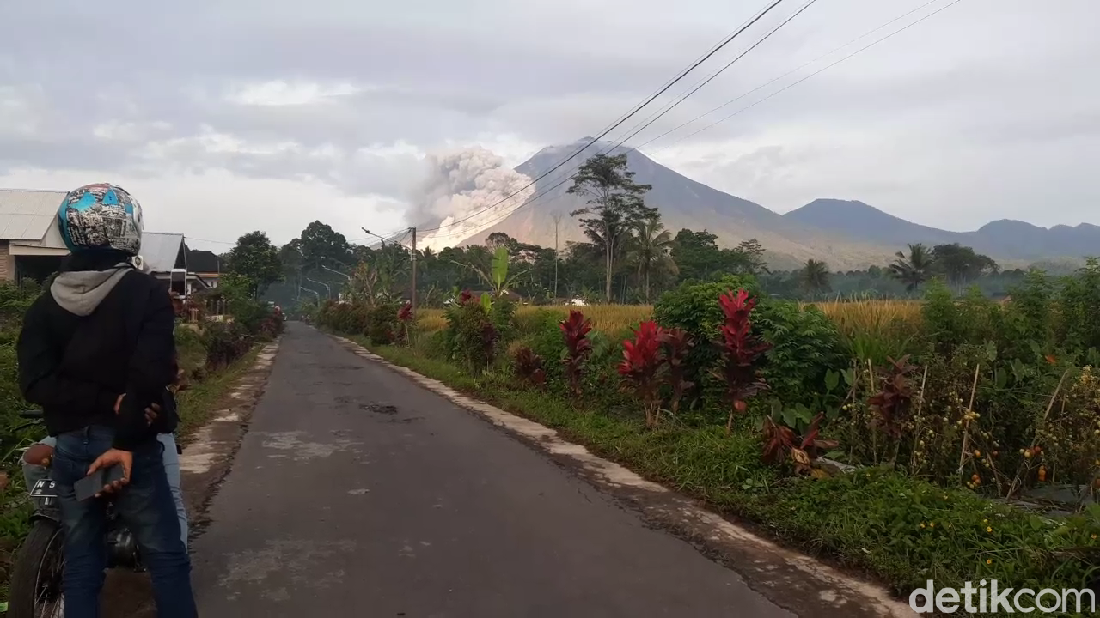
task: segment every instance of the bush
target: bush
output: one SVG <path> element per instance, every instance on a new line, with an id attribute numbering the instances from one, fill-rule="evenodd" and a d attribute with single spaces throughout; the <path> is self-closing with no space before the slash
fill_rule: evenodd
<path id="1" fill-rule="evenodd" d="M 687 332 L 697 344 L 686 354 L 684 361 L 684 374 L 693 385 L 687 397 L 688 407 L 696 409 L 703 408 L 705 403 L 716 409 L 721 399 L 724 387 L 711 373 L 711 369 L 717 365 L 720 359 L 719 349 L 713 344 L 717 339 L 724 315 L 717 299 L 726 292 L 745 288 L 753 297 L 758 297 L 762 289 L 756 279 L 750 276 L 727 276 L 717 281 L 702 283 L 685 282 L 679 288 L 665 292 L 654 306 L 654 319 L 666 330 L 680 328 Z"/>
<path id="2" fill-rule="evenodd" d="M 398 308 L 395 304 L 385 303 L 366 309 L 355 310 L 366 314 L 366 334 L 371 345 L 389 345 L 395 341 L 398 325 Z"/>
<path id="3" fill-rule="evenodd" d="M 753 334 L 771 346 L 762 365 L 762 374 L 772 393 L 786 404 L 819 405 L 816 395 L 823 390 L 826 373 L 844 368 L 846 362 L 843 356 L 840 333 L 835 324 L 815 306 L 802 307 L 796 302 L 757 296 L 761 288 L 754 278 L 745 276 L 730 276 L 715 282 L 686 284 L 663 295 L 654 308 L 655 319 L 666 329 L 681 328 L 688 332 L 697 343 L 686 356 L 685 373 L 695 386 L 693 407 L 718 405 L 724 388 L 711 374 L 711 369 L 718 364 L 720 355 L 717 346 L 707 344 L 717 340 L 724 315 L 718 300 L 723 293 L 743 289 L 759 301 L 753 313 Z"/>
<path id="4" fill-rule="evenodd" d="M 461 361 L 472 372 L 479 373 L 491 365 L 499 338 L 499 334 L 491 319 L 490 310 L 483 303 L 464 292 L 459 303 L 447 309 L 446 316 L 448 322 L 447 335 L 449 346 L 449 357 Z"/>
<path id="5" fill-rule="evenodd" d="M 801 404 L 812 407 L 821 407 L 819 394 L 827 392 L 825 382 L 827 374 L 845 369 L 848 360 L 842 355 L 843 347 L 839 330 L 816 306 L 804 307 L 793 301 L 762 299 L 753 314 L 753 332 L 772 347 L 765 353 L 765 361 L 762 366 L 762 374 L 772 394 L 788 405 Z"/>
<path id="6" fill-rule="evenodd" d="M 244 327 L 234 321 L 229 323 L 219 322 L 212 322 L 207 325 L 203 334 L 203 344 L 207 351 L 206 364 L 208 369 L 215 370 L 223 368 L 242 357 L 251 348 L 252 340 Z"/>
<path id="7" fill-rule="evenodd" d="M 562 362 L 567 352 L 564 340 L 559 325 L 561 318 L 560 314 L 545 310 L 521 315 L 517 322 L 517 329 L 521 335 L 520 343 L 529 346 L 534 353 L 544 360 L 544 369 L 546 373 L 548 383 L 553 386 L 558 386 L 564 383 L 564 366 Z"/>

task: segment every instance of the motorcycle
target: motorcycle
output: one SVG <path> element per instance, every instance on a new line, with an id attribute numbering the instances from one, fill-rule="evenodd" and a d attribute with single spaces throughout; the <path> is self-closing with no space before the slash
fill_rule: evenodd
<path id="1" fill-rule="evenodd" d="M 30 532 L 25 539 L 13 563 L 9 589 L 9 604 L 7 618 L 61 618 L 64 614 L 64 602 L 62 586 L 64 561 L 63 534 L 56 484 L 48 476 L 37 480 L 30 489 L 29 494 L 33 507 Z M 106 510 L 107 526 L 108 568 L 127 568 L 137 572 L 145 572 L 136 542 L 131 532 L 121 521 L 108 501 Z M 37 409 L 20 413 L 28 422 L 18 427 L 17 431 L 43 424 L 42 412 Z"/>

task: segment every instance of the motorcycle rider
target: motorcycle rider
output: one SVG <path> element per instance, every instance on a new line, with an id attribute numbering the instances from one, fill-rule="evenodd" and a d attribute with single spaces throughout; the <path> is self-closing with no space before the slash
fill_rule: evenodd
<path id="1" fill-rule="evenodd" d="M 156 436 L 164 448 L 163 462 L 173 497 L 181 529 L 181 537 L 186 547 L 188 534 L 188 521 L 186 507 L 182 497 L 180 466 L 180 453 L 173 433 L 161 433 Z M 31 489 L 37 481 L 48 477 L 48 465 L 53 456 L 57 442 L 55 437 L 47 436 L 27 449 L 20 460 L 26 488 Z M 151 424 L 160 408 L 155 405 L 146 411 Z M 181 390 L 185 387 L 181 382 L 183 370 L 178 368 L 176 388 Z"/>
<path id="2" fill-rule="evenodd" d="M 190 576 L 191 567 L 163 463 L 163 447 L 156 435 L 173 431 L 178 420 L 173 406 L 167 402 L 168 388 L 175 379 L 174 311 L 166 290 L 155 278 L 136 269 L 131 260 L 139 253 L 143 222 L 141 207 L 124 189 L 107 183 L 83 186 L 68 193 L 59 207 L 57 227 L 71 253 L 48 293 L 38 297 L 27 311 L 17 345 L 21 391 L 27 400 L 42 407 L 48 432 L 57 442 L 51 467 L 65 532 L 64 594 L 66 618 L 96 618 L 99 614 L 99 597 L 106 573 L 105 506 L 99 499 L 76 501 L 74 483 L 97 470 L 121 465 L 124 479 L 102 490 L 115 493 L 115 511 L 132 532 L 150 574 L 159 618 L 196 618 L 197 612 Z M 161 407 L 150 424 L 144 410 Z"/>

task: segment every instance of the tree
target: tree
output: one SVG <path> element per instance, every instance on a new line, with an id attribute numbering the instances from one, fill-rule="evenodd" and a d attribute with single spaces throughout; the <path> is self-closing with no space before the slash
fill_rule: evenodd
<path id="1" fill-rule="evenodd" d="M 932 249 L 931 254 L 934 265 L 936 271 L 943 274 L 949 282 L 955 285 L 960 285 L 983 275 L 996 273 L 999 268 L 995 261 L 989 257 L 975 252 L 973 248 L 956 243 L 945 245 L 937 245 Z"/>
<path id="2" fill-rule="evenodd" d="M 560 225 L 563 215 L 561 211 L 554 211 L 551 216 L 554 222 L 555 229 L 554 262 L 554 273 L 552 298 L 557 298 L 558 290 L 559 258 L 559 237 Z"/>
<path id="3" fill-rule="evenodd" d="M 277 250 L 263 231 L 254 231 L 241 236 L 234 247 L 227 256 L 227 270 L 231 273 L 247 279 L 250 293 L 254 297 L 259 296 L 270 284 L 284 280 L 283 266 Z"/>
<path id="4" fill-rule="evenodd" d="M 637 225 L 636 248 L 640 274 L 643 286 L 643 297 L 646 304 L 650 303 L 650 277 L 656 262 L 669 259 L 669 255 L 673 242 L 669 231 L 664 228 L 659 215 L 655 214 L 640 221 Z"/>
<path id="5" fill-rule="evenodd" d="M 800 271 L 798 276 L 801 284 L 808 292 L 813 293 L 826 292 L 831 289 L 830 282 L 830 274 L 826 262 L 809 259 Z"/>
<path id="6" fill-rule="evenodd" d="M 765 250 L 759 241 L 755 238 L 751 238 L 740 243 L 733 251 L 737 256 L 736 261 L 740 267 L 740 271 L 746 274 L 757 275 L 768 272 L 764 256 Z"/>
<path id="7" fill-rule="evenodd" d="M 923 244 L 918 243 L 908 245 L 909 253 L 908 257 L 901 251 L 895 252 L 896 260 L 889 265 L 890 275 L 906 286 L 907 291 L 912 292 L 919 288 L 929 277 L 933 262 L 931 254 Z"/>
<path id="8" fill-rule="evenodd" d="M 319 268 L 323 266 L 336 267 L 342 266 L 347 267 L 351 253 L 349 245 L 344 235 L 334 231 L 332 227 L 319 221 L 313 221 L 303 231 L 299 242 L 299 246 L 304 257 L 308 268 Z"/>
<path id="9" fill-rule="evenodd" d="M 708 280 L 714 274 L 722 271 L 724 266 L 722 254 L 717 245 L 717 236 L 706 231 L 696 232 L 684 227 L 676 234 L 671 251 L 672 259 L 676 262 L 682 278 L 688 280 Z"/>
<path id="10" fill-rule="evenodd" d="M 588 206 L 571 212 L 572 216 L 585 216 L 579 221 L 585 233 L 593 242 L 601 247 L 605 262 L 605 296 L 608 303 L 612 298 L 612 280 L 615 258 L 619 255 L 623 239 L 638 222 L 654 211 L 646 207 L 642 195 L 651 189 L 651 185 L 640 185 L 633 181 L 634 173 L 628 170 L 626 154 L 612 155 L 600 154 L 589 158 L 578 170 L 567 193 L 582 195 L 588 198 Z"/>

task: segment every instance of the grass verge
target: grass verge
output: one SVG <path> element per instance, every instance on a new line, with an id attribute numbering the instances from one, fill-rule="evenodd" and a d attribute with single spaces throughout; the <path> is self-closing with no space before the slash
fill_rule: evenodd
<path id="1" fill-rule="evenodd" d="M 178 395 L 180 422 L 177 435 L 181 443 L 186 445 L 194 431 L 206 424 L 215 411 L 214 407 L 234 383 L 254 365 L 257 357 L 265 344 L 257 344 L 247 353 L 224 369 L 212 375 Z"/>
<path id="2" fill-rule="evenodd" d="M 579 409 L 560 395 L 516 387 L 506 375 L 472 376 L 456 366 L 410 348 L 385 346 L 369 348 L 388 360 L 445 383 L 472 396 L 558 430 L 565 437 L 648 478 L 705 502 L 711 509 L 753 524 L 755 528 L 780 542 L 875 577 L 903 598 L 931 578 L 938 588 L 993 578 L 1017 588 L 1083 588 L 1092 585 L 1099 528 L 1096 515 L 1054 520 L 986 500 L 970 492 L 944 488 L 885 469 L 868 469 L 837 477 L 816 480 L 789 476 L 761 462 L 758 434 L 748 425 L 727 438 L 721 428 L 670 427 L 648 432 L 639 420 L 618 418 L 599 410 Z"/>

